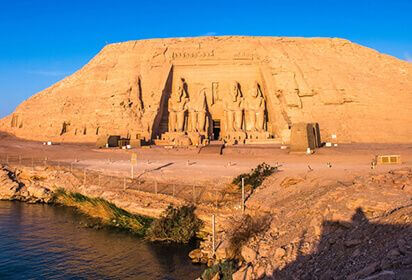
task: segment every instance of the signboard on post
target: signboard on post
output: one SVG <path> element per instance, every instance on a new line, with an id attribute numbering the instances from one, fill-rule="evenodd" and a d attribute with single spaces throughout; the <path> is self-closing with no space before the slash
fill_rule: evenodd
<path id="1" fill-rule="evenodd" d="M 131 158 L 131 179 L 135 178 L 134 177 L 134 165 L 137 165 L 137 155 L 136 153 L 132 153 Z"/>
<path id="2" fill-rule="evenodd" d="M 136 153 L 132 153 L 131 158 L 131 165 L 137 165 L 137 154 Z"/>

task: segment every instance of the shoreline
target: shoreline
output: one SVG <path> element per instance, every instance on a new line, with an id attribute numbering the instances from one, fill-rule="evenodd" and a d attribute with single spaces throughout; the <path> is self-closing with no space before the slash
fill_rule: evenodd
<path id="1" fill-rule="evenodd" d="M 211 214 L 216 214 L 218 226 L 215 257 L 211 256 L 211 238 L 206 238 L 201 243 L 194 259 L 201 262 L 211 257 L 216 261 L 208 264 L 223 263 L 229 259 L 237 259 L 240 268 L 234 273 L 234 277 L 247 277 L 247 279 L 259 279 L 264 276 L 271 277 L 292 273 L 303 277 L 305 273 L 300 268 L 304 265 L 308 266 L 307 270 L 315 275 L 317 270 L 307 262 L 304 256 L 312 256 L 327 266 L 327 260 L 315 254 L 320 246 L 338 246 L 334 251 L 346 258 L 358 254 L 356 249 L 369 253 L 355 266 L 341 268 L 343 275 L 354 274 L 368 276 L 382 269 L 393 268 L 393 273 L 404 273 L 395 267 L 396 262 L 385 257 L 386 251 L 397 250 L 404 252 L 397 256 L 400 262 L 406 262 L 410 251 L 403 244 L 408 241 L 408 232 L 412 227 L 412 221 L 407 219 L 412 207 L 410 207 L 412 170 L 407 166 L 387 166 L 361 174 L 353 174 L 344 178 L 337 176 L 333 173 L 322 176 L 315 172 L 293 175 L 281 172 L 269 177 L 247 199 L 245 215 L 241 214 L 237 187 L 231 191 L 227 185 L 222 201 L 216 206 L 213 199 L 198 202 L 196 213 L 205 223 L 204 232 L 211 232 Z M 36 166 L 35 168 L 25 167 L 12 167 L 17 171 L 16 176 L 29 185 L 39 187 L 50 186 L 55 190 L 60 187 L 87 196 L 100 197 L 132 213 L 156 217 L 172 202 L 176 206 L 185 204 L 187 200 L 161 193 L 160 184 L 157 194 L 143 191 L 146 185 L 150 186 L 151 182 L 147 180 L 139 182 L 139 189 L 123 188 L 122 179 L 109 176 L 109 183 L 116 179 L 117 185 L 96 184 L 98 177 L 88 177 L 85 185 L 82 170 L 69 170 L 63 166 Z M 359 236 L 372 236 L 377 239 L 381 239 L 385 236 L 375 235 L 376 228 L 397 238 L 383 241 L 386 246 L 375 248 L 363 239 L 360 243 L 352 233 L 356 223 L 361 223 Z M 369 274 L 363 270 L 369 263 L 382 259 L 378 269 Z M 362 217 L 359 221 L 355 219 L 358 211 Z M 343 227 L 345 236 L 340 236 Z M 307 245 L 299 248 L 301 242 Z M 351 263 L 345 259 L 342 263 Z"/>
<path id="2" fill-rule="evenodd" d="M 164 278 L 192 280 L 201 275 L 204 266 L 193 266 L 187 255 L 197 244 L 180 245 L 153 243 L 124 231 L 114 228 L 94 228 L 94 222 L 72 208 L 45 204 L 31 204 L 15 201 L 0 201 L 0 231 L 2 238 L 0 245 L 1 250 L 0 257 L 3 261 L 0 267 L 0 279 L 13 279 L 17 274 L 19 278 L 30 279 L 44 279 L 57 277 L 66 279 L 71 278 L 104 279 L 120 278 L 125 279 L 136 278 L 159 279 Z M 173 259 L 173 263 L 168 262 Z"/>
<path id="3" fill-rule="evenodd" d="M 17 201 L 32 204 L 47 204 L 53 206 L 61 206 L 71 208 L 93 221 L 95 227 L 104 227 L 121 229 L 137 236 L 144 237 L 146 231 L 154 219 L 142 215 L 132 214 L 102 198 L 85 196 L 77 192 L 72 192 L 60 187 L 52 189 L 45 186 L 40 186 L 35 183 L 28 183 L 28 179 L 40 180 L 43 178 L 35 174 L 31 174 L 29 179 L 23 170 L 15 169 L 14 173 L 10 168 L 3 166 L 0 173 L 1 185 L 0 200 L 11 201 Z"/>

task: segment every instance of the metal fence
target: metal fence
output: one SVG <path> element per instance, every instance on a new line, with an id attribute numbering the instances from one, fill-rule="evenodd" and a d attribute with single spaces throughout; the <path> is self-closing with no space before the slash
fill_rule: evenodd
<path id="1" fill-rule="evenodd" d="M 108 168 L 97 170 L 94 168 L 89 168 L 81 161 L 76 159 L 70 160 L 51 160 L 46 157 L 42 158 L 36 157 L 27 157 L 20 155 L 4 154 L 0 154 L 0 164 L 5 164 L 14 167 L 24 167 L 35 171 L 42 167 L 49 167 L 58 172 L 70 172 L 76 179 L 79 185 L 90 186 L 100 186 L 108 190 L 134 190 L 159 195 L 165 195 L 178 198 L 190 203 L 219 207 L 224 206 L 229 206 L 241 209 L 241 202 L 242 196 L 241 192 L 228 188 L 226 183 L 216 180 L 208 183 L 208 186 L 197 184 L 187 184 L 177 181 L 169 180 L 161 181 L 149 176 L 145 172 L 133 174 L 133 179 L 130 172 L 120 171 L 113 168 Z M 115 163 L 115 161 L 108 159 L 108 165 Z"/>

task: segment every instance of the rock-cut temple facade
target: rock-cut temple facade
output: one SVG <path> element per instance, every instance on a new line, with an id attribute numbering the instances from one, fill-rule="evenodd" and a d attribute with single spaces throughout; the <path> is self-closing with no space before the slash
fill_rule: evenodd
<path id="1" fill-rule="evenodd" d="M 322 137 L 326 142 L 331 135 L 337 135 L 340 142 L 409 142 L 412 134 L 411 116 L 412 100 L 412 67 L 409 63 L 342 39 L 258 37 L 208 37 L 142 40 L 108 45 L 86 65 L 77 72 L 26 100 L 11 114 L 0 121 L 0 129 L 26 139 L 71 142 L 95 142 L 100 136 L 117 135 L 131 139 L 140 139 L 154 144 L 197 145 L 219 140 L 232 144 L 254 144 L 289 143 L 292 124 L 302 122 L 319 123 Z"/>

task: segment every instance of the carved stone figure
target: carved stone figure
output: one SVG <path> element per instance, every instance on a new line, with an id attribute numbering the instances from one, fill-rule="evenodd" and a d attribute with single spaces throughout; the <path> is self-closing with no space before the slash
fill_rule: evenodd
<path id="1" fill-rule="evenodd" d="M 259 84 L 255 82 L 249 91 L 249 95 L 248 95 L 245 103 L 246 127 L 246 131 L 254 131 L 263 132 L 265 129 L 265 110 L 266 104 L 261 91 Z"/>
<path id="2" fill-rule="evenodd" d="M 232 87 L 231 85 L 230 91 L 225 100 L 225 108 L 226 126 L 227 132 L 242 131 L 243 116 L 242 101 L 242 96 L 239 88 L 239 84 L 237 82 L 233 82 Z"/>
<path id="3" fill-rule="evenodd" d="M 172 93 L 170 97 L 168 102 L 169 120 L 169 132 L 183 132 L 185 124 L 185 116 L 187 111 L 188 95 L 186 89 L 186 85 L 183 78 L 177 87 Z"/>
<path id="4" fill-rule="evenodd" d="M 130 85 L 130 87 L 127 92 L 128 94 L 128 106 L 125 104 L 122 105 L 126 108 L 131 108 L 131 112 L 136 116 L 139 116 L 144 114 L 144 108 L 142 96 L 142 89 L 141 78 L 139 75 L 134 82 Z"/>
<path id="5" fill-rule="evenodd" d="M 199 93 L 196 99 L 192 97 L 189 103 L 189 110 L 191 125 L 191 131 L 194 132 L 205 132 L 206 120 L 206 89 L 204 88 L 199 91 Z"/>
<path id="6" fill-rule="evenodd" d="M 137 82 L 137 98 L 138 106 L 140 109 L 140 110 L 144 112 L 144 108 L 142 96 L 142 87 L 141 78 L 139 75 Z"/>

